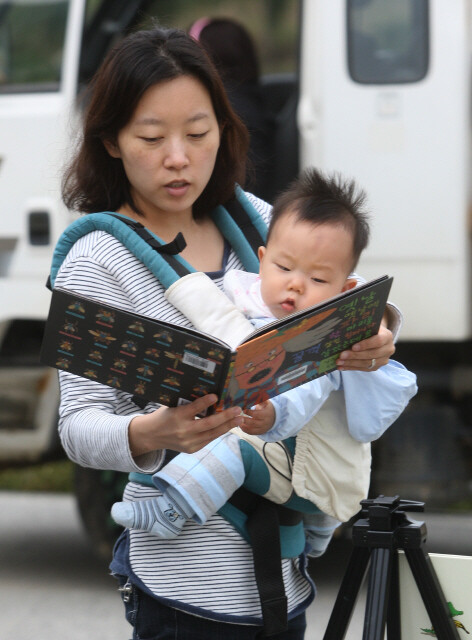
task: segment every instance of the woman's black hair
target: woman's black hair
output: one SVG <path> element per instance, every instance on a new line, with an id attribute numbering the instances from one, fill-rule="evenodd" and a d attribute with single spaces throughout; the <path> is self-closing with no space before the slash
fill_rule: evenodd
<path id="1" fill-rule="evenodd" d="M 164 81 L 183 76 L 190 76 L 200 81 L 209 93 L 221 133 L 220 145 L 212 175 L 206 187 L 193 206 L 193 215 L 197 219 L 209 214 L 214 207 L 227 201 L 233 196 L 235 183 L 243 184 L 249 133 L 230 105 L 217 70 L 200 44 L 181 30 L 155 27 L 149 30 L 138 31 L 120 41 L 107 55 L 90 86 L 90 97 L 84 117 L 83 136 L 78 151 L 64 174 L 62 194 L 65 204 L 71 209 L 87 213 L 102 211 L 115 211 L 127 203 L 136 213 L 141 214 L 132 197 L 130 186 L 120 159 L 112 158 L 105 149 L 104 141 L 116 143 L 118 134 L 129 121 L 144 93 L 151 87 Z"/>

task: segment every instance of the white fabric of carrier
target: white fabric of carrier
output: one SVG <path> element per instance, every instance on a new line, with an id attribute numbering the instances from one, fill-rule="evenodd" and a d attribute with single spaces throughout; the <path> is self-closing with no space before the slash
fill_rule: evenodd
<path id="1" fill-rule="evenodd" d="M 342 522 L 346 522 L 360 510 L 360 501 L 367 497 L 370 482 L 371 464 L 371 443 L 359 443 L 349 434 L 343 391 L 333 391 L 320 411 L 297 433 L 295 454 L 292 475 L 292 484 L 297 495 L 314 503 L 318 508 Z"/>
<path id="2" fill-rule="evenodd" d="M 254 330 L 252 325 L 205 273 L 201 272 L 195 272 L 181 278 L 170 286 L 165 295 L 167 300 L 192 322 L 196 329 L 224 341 L 233 349 L 244 340 L 244 338 Z"/>
<path id="3" fill-rule="evenodd" d="M 287 457 L 283 448 L 277 442 L 264 442 L 260 438 L 245 433 L 238 428 L 231 430 L 242 439 L 250 443 L 265 462 L 270 474 L 270 486 L 264 497 L 278 504 L 283 504 L 289 500 L 293 493 L 314 503 L 320 510 L 342 522 L 346 522 L 360 510 L 360 501 L 367 497 L 370 482 L 371 466 L 371 443 L 360 443 L 349 435 L 344 400 L 341 391 L 334 391 L 317 414 L 301 430 L 296 437 L 295 454 L 292 469 L 287 462 Z M 291 482 L 287 481 L 286 476 L 291 474 Z"/>

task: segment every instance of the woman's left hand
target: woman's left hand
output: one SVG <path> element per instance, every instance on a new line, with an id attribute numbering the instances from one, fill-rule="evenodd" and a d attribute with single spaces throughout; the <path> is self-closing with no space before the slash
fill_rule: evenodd
<path id="1" fill-rule="evenodd" d="M 352 349 L 341 353 L 336 363 L 339 370 L 375 371 L 386 364 L 395 351 L 392 332 L 387 327 L 382 324 L 378 334 L 353 345 Z"/>

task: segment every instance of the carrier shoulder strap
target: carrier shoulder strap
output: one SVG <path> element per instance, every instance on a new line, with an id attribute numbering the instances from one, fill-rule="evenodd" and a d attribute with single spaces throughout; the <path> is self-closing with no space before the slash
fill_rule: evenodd
<path id="1" fill-rule="evenodd" d="M 178 235 L 171 244 L 167 244 L 146 229 L 139 223 L 125 216 L 109 212 L 101 212 L 80 217 L 67 227 L 58 240 L 53 255 L 50 276 L 50 284 L 53 288 L 58 272 L 65 258 L 75 243 L 82 237 L 96 230 L 102 230 L 112 235 L 118 240 L 157 277 L 166 288 L 179 278 L 194 270 L 182 257 L 173 253 L 175 251 L 180 251 L 186 246 L 182 234 Z"/>
<path id="2" fill-rule="evenodd" d="M 257 251 L 261 245 L 265 245 L 267 236 L 267 226 L 242 189 L 237 185 L 235 191 L 235 197 L 224 205 L 217 207 L 212 213 L 212 218 L 222 234 L 231 245 L 247 270 L 256 274 L 259 269 L 259 261 Z"/>
<path id="3" fill-rule="evenodd" d="M 110 212 L 103 212 L 82 216 L 67 227 L 58 240 L 53 255 L 50 275 L 47 286 L 52 289 L 59 270 L 67 254 L 78 239 L 96 230 L 103 230 L 117 238 L 139 260 L 155 275 L 166 289 L 180 278 L 196 270 L 178 254 L 185 248 L 185 240 L 180 232 L 171 243 L 166 243 L 138 222 L 126 216 Z M 266 224 L 240 187 L 236 186 L 234 198 L 224 206 L 218 206 L 212 213 L 212 218 L 224 237 L 230 244 L 247 270 L 256 273 L 259 267 L 257 252 L 258 247 L 265 243 L 267 232 Z"/>

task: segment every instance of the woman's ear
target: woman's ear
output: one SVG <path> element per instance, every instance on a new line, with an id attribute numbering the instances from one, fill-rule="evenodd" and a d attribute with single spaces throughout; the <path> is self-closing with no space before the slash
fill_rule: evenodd
<path id="1" fill-rule="evenodd" d="M 347 291 L 353 288 L 357 285 L 357 280 L 352 278 L 350 279 L 348 278 L 345 283 L 342 289 L 342 293 L 343 292 Z"/>
<path id="2" fill-rule="evenodd" d="M 107 139 L 107 140 L 103 139 L 102 142 L 106 150 L 111 157 L 116 158 L 121 158 L 121 155 L 120 150 L 117 144 L 113 141 Z"/>

